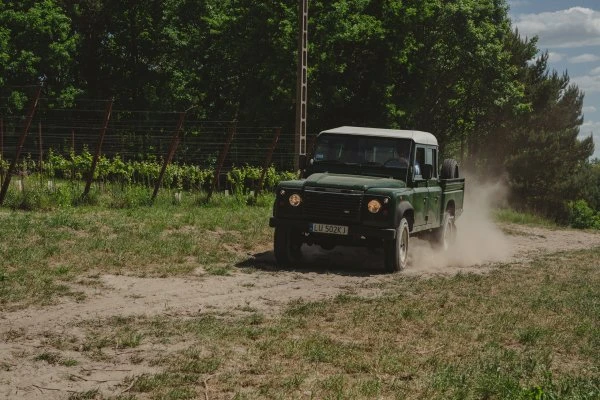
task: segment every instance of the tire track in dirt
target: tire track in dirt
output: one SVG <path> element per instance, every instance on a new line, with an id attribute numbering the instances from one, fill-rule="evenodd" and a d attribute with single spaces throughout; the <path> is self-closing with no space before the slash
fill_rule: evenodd
<path id="1" fill-rule="evenodd" d="M 416 239 L 411 242 L 411 257 L 408 269 L 398 274 L 384 274 L 381 268 L 383 256 L 381 251 L 371 252 L 365 249 L 343 248 L 327 251 L 304 247 L 305 265 L 296 270 L 276 270 L 272 252 L 266 252 L 254 255 L 239 265 L 230 276 L 215 276 L 203 274 L 181 278 L 146 278 L 112 275 L 101 276 L 102 287 L 94 289 L 76 287 L 87 291 L 87 300 L 82 302 L 66 300 L 52 306 L 36 307 L 6 313 L 1 316 L 0 336 L 12 330 L 31 329 L 40 331 L 58 328 L 90 319 L 99 319 L 117 315 L 162 315 L 194 316 L 207 312 L 233 312 L 242 307 L 250 307 L 265 313 L 277 313 L 292 300 L 301 299 L 307 301 L 321 300 L 345 293 L 367 296 L 377 296 L 384 292 L 386 284 L 405 276 L 428 276 L 434 274 L 454 274 L 460 272 L 484 272 L 494 267 L 495 263 L 523 263 L 540 254 L 590 248 L 600 245 L 600 234 L 586 231 L 551 229 L 513 225 L 502 225 L 503 229 L 512 235 L 504 235 L 506 242 L 500 246 L 503 256 L 499 258 L 498 251 L 467 258 L 466 263 L 452 252 L 445 254 L 431 248 L 428 242 Z M 455 253 L 462 252 L 459 245 Z"/>
<path id="2" fill-rule="evenodd" d="M 128 377 L 153 372 L 152 368 L 136 365 L 114 351 L 112 362 L 92 361 L 76 351 L 67 352 L 74 358 L 79 358 L 79 374 L 73 374 L 73 369 L 34 360 L 35 355 L 45 351 L 55 351 L 46 338 L 53 336 L 82 336 L 82 330 L 77 325 L 84 321 L 105 319 L 114 316 L 156 316 L 193 317 L 208 313 L 247 314 L 248 310 L 269 314 L 279 314 L 292 300 L 315 301 L 329 299 L 344 293 L 366 296 L 381 296 L 398 279 L 464 272 L 485 273 L 503 263 L 525 264 L 538 255 L 600 246 L 600 233 L 572 230 L 551 229 L 505 224 L 486 230 L 485 234 L 461 236 L 454 251 L 442 254 L 432 249 L 430 243 L 420 240 L 412 240 L 410 265 L 406 270 L 397 274 L 384 274 L 381 268 L 383 256 L 381 251 L 371 252 L 365 249 L 341 248 L 326 252 L 315 248 L 305 248 L 305 266 L 296 270 L 277 270 L 271 251 L 252 255 L 238 265 L 230 276 L 211 276 L 202 272 L 183 278 L 145 278 L 110 275 L 101 275 L 102 286 L 97 288 L 76 287 L 87 292 L 86 301 L 61 300 L 58 304 L 4 313 L 0 316 L 0 361 L 6 366 L 0 369 L 0 397 L 28 399 L 66 399 L 70 391 L 99 390 L 114 396 L 124 389 L 119 384 Z M 135 350 L 147 354 L 172 351 L 176 344 L 167 349 L 148 343 Z M 465 258 L 465 249 L 471 247 L 478 249 Z"/>

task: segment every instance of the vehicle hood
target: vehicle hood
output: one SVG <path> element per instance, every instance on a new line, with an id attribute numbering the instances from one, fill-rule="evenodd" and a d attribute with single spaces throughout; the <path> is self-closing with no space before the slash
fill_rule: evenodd
<path id="1" fill-rule="evenodd" d="M 335 174 L 327 173 L 315 173 L 306 178 L 305 187 L 329 188 L 366 191 L 370 189 L 381 188 L 403 188 L 407 186 L 404 181 L 386 177 L 376 177 L 360 175 Z"/>

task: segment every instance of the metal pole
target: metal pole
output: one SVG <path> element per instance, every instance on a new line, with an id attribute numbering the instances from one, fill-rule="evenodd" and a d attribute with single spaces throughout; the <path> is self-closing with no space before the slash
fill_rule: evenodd
<path id="1" fill-rule="evenodd" d="M 217 165 L 211 186 L 209 190 L 208 195 L 206 201 L 209 201 L 213 193 L 218 181 L 224 162 L 229 150 L 229 148 L 236 132 L 235 124 L 230 127 L 228 136 L 223 148 L 219 155 L 218 162 L 217 160 Z"/>
<path id="2" fill-rule="evenodd" d="M 308 46 L 308 0 L 299 0 L 298 21 L 299 32 L 298 37 L 297 85 L 296 104 L 295 150 L 294 167 L 296 171 L 300 169 L 300 156 L 306 155 L 306 134 L 307 112 L 307 68 Z"/>
<path id="3" fill-rule="evenodd" d="M 255 198 L 262 190 L 266 173 L 271 163 L 273 154 L 281 133 L 281 128 L 277 128 L 270 148 L 264 163 L 259 182 L 258 186 L 255 191 Z"/>
<path id="4" fill-rule="evenodd" d="M 156 197 L 163 179 L 166 169 L 168 165 L 171 161 L 174 155 L 180 140 L 180 134 L 185 118 L 187 111 L 185 112 L 181 112 L 177 127 L 173 134 L 171 142 L 169 151 L 165 159 L 158 178 L 155 184 L 155 187 L 152 195 L 151 200 L 154 201 Z"/>
<path id="5" fill-rule="evenodd" d="M 14 172 L 16 165 L 17 164 L 28 132 L 34 115 L 35 113 L 40 96 L 42 87 L 40 85 L 36 92 L 34 100 L 31 105 L 29 112 L 26 119 L 23 131 L 20 137 L 16 148 L 16 152 L 15 156 L 10 165 L 8 170 L 7 175 L 2 185 L 0 192 L 0 205 L 2 205 L 6 195 L 11 179 L 11 177 Z"/>
<path id="6" fill-rule="evenodd" d="M 112 111 L 113 101 L 115 100 L 111 99 L 108 104 L 106 109 L 105 114 L 103 125 L 100 131 L 99 140 L 89 173 L 85 188 L 82 197 L 84 198 L 88 196 L 99 157 L 100 156 L 103 142 Z"/>

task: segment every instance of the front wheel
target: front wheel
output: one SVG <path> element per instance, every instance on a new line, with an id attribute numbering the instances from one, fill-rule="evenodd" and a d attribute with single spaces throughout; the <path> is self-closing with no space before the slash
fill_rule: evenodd
<path id="1" fill-rule="evenodd" d="M 302 243 L 300 239 L 300 234 L 287 227 L 275 227 L 274 238 L 274 251 L 277 264 L 281 267 L 288 267 L 301 260 L 301 247 Z"/>
<path id="2" fill-rule="evenodd" d="M 409 233 L 409 225 L 406 218 L 403 217 L 396 231 L 396 239 L 389 241 L 384 244 L 385 270 L 388 272 L 394 272 L 403 270 L 407 266 L 409 241 L 410 234 Z"/>

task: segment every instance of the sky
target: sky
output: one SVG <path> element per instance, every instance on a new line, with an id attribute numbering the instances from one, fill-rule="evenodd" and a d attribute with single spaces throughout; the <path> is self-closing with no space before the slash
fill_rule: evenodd
<path id="1" fill-rule="evenodd" d="M 580 130 L 580 137 L 588 136 L 593 132 L 595 148 L 594 158 L 600 158 L 600 0 L 507 0 L 510 7 L 509 13 L 514 27 L 518 28 L 520 35 L 530 37 L 537 35 L 539 39 L 538 44 L 540 51 L 549 51 L 549 68 L 556 70 L 560 73 L 567 71 L 572 82 L 585 92 L 583 109 L 584 117 L 584 122 Z"/>

